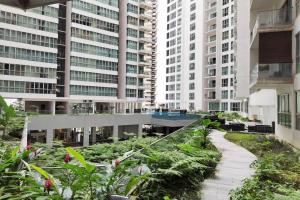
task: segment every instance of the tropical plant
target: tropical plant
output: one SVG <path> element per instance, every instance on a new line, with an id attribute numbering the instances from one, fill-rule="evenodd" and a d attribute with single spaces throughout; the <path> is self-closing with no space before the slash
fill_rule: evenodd
<path id="1" fill-rule="evenodd" d="M 0 124 L 3 128 L 3 139 L 5 136 L 6 130 L 8 126 L 11 119 L 12 118 L 16 115 L 16 113 L 13 107 L 13 106 L 7 104 L 3 97 L 1 95 L 0 97 Z"/>

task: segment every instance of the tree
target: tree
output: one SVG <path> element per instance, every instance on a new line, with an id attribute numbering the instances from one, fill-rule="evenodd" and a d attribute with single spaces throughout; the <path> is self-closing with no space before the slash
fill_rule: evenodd
<path id="1" fill-rule="evenodd" d="M 4 127 L 3 128 L 3 138 L 5 135 L 5 133 L 11 119 L 12 118 L 16 116 L 16 113 L 12 105 L 8 105 L 2 96 L 0 96 L 0 126 Z"/>

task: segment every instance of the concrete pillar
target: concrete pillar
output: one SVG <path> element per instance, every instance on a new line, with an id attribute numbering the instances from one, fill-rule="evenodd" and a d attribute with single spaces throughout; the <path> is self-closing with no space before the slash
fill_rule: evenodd
<path id="1" fill-rule="evenodd" d="M 56 102 L 55 101 L 51 101 L 50 104 L 50 114 L 55 115 L 56 107 L 55 109 L 56 105 Z"/>
<path id="2" fill-rule="evenodd" d="M 49 146 L 47 147 L 52 147 L 53 146 L 54 134 L 54 129 L 47 129 L 46 132 L 46 144 Z"/>
<path id="3" fill-rule="evenodd" d="M 92 127 L 91 130 L 92 145 L 93 144 L 97 143 L 96 142 L 96 127 Z"/>
<path id="4" fill-rule="evenodd" d="M 65 37 L 66 35 L 65 42 L 66 46 L 65 47 L 65 80 L 64 84 L 65 92 L 64 90 L 65 97 L 69 97 L 70 95 L 70 72 L 71 60 L 70 62 L 71 56 L 71 28 L 72 18 L 71 20 L 72 12 L 72 3 L 71 1 L 67 1 L 66 4 L 66 26 Z M 70 109 L 68 108 L 68 114 L 70 113 Z M 69 108 L 69 105 L 67 105 L 68 106 Z"/>
<path id="5" fill-rule="evenodd" d="M 84 147 L 88 147 L 89 145 L 89 127 L 84 127 L 83 141 L 83 145 Z"/>
<path id="6" fill-rule="evenodd" d="M 138 138 L 142 138 L 143 134 L 142 128 L 143 126 L 144 125 L 140 124 L 138 126 Z"/>
<path id="7" fill-rule="evenodd" d="M 120 21 L 119 26 L 119 53 L 118 72 L 118 99 L 126 99 L 126 62 L 127 42 L 127 0 L 120 0 L 119 3 L 119 17 Z"/>
<path id="8" fill-rule="evenodd" d="M 113 128 L 113 138 L 114 142 L 117 142 L 119 139 L 119 132 L 118 127 L 119 129 L 118 125 L 114 125 Z"/>

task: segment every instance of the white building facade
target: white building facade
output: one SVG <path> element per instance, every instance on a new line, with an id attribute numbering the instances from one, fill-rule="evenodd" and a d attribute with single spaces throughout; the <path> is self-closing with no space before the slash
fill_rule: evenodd
<path id="1" fill-rule="evenodd" d="M 203 100 L 204 96 L 202 87 L 203 87 L 202 79 L 203 75 L 203 69 L 202 65 L 203 61 L 203 13 L 203 1 L 189 0 L 168 0 L 167 9 L 167 28 L 166 61 L 166 107 L 170 109 L 184 109 L 192 111 L 198 110 L 202 110 L 203 106 Z"/>
<path id="2" fill-rule="evenodd" d="M 276 135 L 278 138 L 288 142 L 297 147 L 300 147 L 300 122 L 299 118 L 300 108 L 300 84 L 299 78 L 300 36 L 300 2 L 295 0 L 254 0 L 251 2 L 250 15 L 250 87 L 251 94 L 264 89 L 271 89 L 275 91 L 276 96 L 272 94 L 271 101 L 276 101 Z"/>
<path id="3" fill-rule="evenodd" d="M 236 100 L 235 89 L 234 85 L 235 81 L 236 63 L 236 55 L 238 50 L 236 47 L 236 41 L 238 37 L 237 32 L 237 18 L 240 17 L 237 13 L 237 1 L 231 0 L 205 0 L 205 14 L 204 19 L 205 23 L 204 28 L 204 41 L 205 59 L 203 60 L 204 74 L 203 80 L 204 86 L 204 110 L 209 111 L 240 112 L 242 111 L 242 105 L 240 100 Z"/>
<path id="4" fill-rule="evenodd" d="M 6 98 L 15 98 L 25 100 L 25 110 L 46 113 L 68 113 L 76 103 L 83 112 L 133 112 L 140 109 L 145 101 L 146 79 L 150 79 L 151 70 L 153 59 L 152 54 L 152 14 L 153 2 L 146 0 L 100 0 L 73 0 L 65 3 L 39 7 L 25 11 L 0 4 L 0 38 L 1 42 L 0 49 L 0 95 Z"/>

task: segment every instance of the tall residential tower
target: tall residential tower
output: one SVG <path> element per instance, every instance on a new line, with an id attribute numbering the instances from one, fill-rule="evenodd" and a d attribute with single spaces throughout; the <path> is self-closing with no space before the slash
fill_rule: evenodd
<path id="1" fill-rule="evenodd" d="M 152 15 L 153 2 L 149 0 L 73 0 L 66 3 L 40 7 L 26 11 L 0 4 L 0 55 L 1 59 L 0 68 L 0 94 L 6 98 L 16 98 L 25 100 L 25 109 L 29 111 L 35 111 L 47 113 L 67 113 L 75 104 L 80 106 L 82 111 L 95 112 L 132 112 L 139 110 L 145 101 L 145 85 L 150 76 L 146 71 L 151 71 L 153 58 L 152 25 L 154 15 Z"/>

